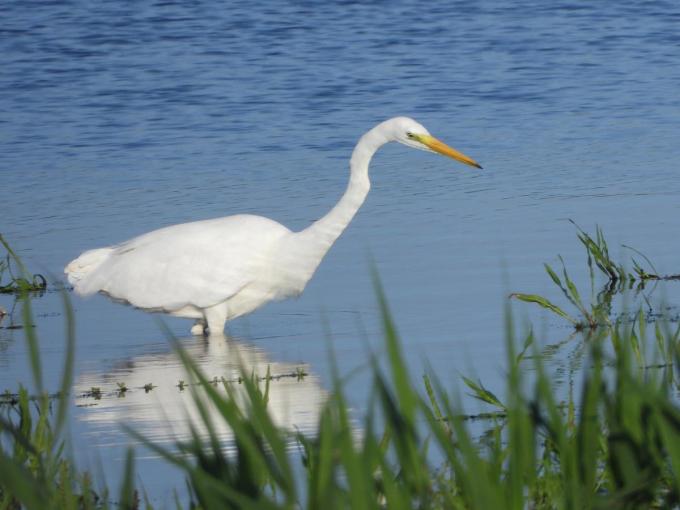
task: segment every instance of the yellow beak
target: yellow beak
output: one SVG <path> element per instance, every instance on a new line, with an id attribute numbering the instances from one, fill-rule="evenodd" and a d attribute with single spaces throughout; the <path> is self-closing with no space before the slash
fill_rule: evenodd
<path id="1" fill-rule="evenodd" d="M 481 169 L 482 167 L 477 162 L 441 141 L 434 137 L 429 135 L 413 135 L 415 139 L 422 143 L 430 149 L 435 152 L 454 159 L 462 163 Z"/>

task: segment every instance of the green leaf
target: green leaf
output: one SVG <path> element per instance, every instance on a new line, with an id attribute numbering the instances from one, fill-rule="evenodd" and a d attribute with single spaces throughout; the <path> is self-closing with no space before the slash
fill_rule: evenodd
<path id="1" fill-rule="evenodd" d="M 476 382 L 464 376 L 462 376 L 465 383 L 474 393 L 472 396 L 480 400 L 495 406 L 505 411 L 506 406 L 497 398 L 495 394 L 488 390 L 482 385 L 481 381 Z"/>
<path id="2" fill-rule="evenodd" d="M 48 504 L 49 498 L 46 489 L 46 484 L 40 483 L 33 477 L 29 471 L 19 464 L 15 460 L 8 457 L 0 450 L 0 488 L 12 490 L 10 494 L 15 497 L 28 509 L 37 509 L 49 508 Z"/>
<path id="3" fill-rule="evenodd" d="M 578 325 L 578 321 L 572 317 L 562 309 L 545 298 L 538 295 L 518 293 L 514 293 L 510 295 L 510 297 L 526 302 L 535 303 L 544 308 L 549 310 L 558 315 L 566 319 L 574 325 Z"/>
<path id="4" fill-rule="evenodd" d="M 123 476 L 120 492 L 119 501 L 119 507 L 124 510 L 130 510 L 138 508 L 138 503 L 134 485 L 134 454 L 132 448 L 128 448 L 126 453 Z"/>
<path id="5" fill-rule="evenodd" d="M 546 263 L 544 267 L 546 271 L 549 275 L 555 284 L 561 287 L 562 288 L 563 287 L 562 283 L 560 279 L 555 272 L 551 267 L 551 266 Z"/>

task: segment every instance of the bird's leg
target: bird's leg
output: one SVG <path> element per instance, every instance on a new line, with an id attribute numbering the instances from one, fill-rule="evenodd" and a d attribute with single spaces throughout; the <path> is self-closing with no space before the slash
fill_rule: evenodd
<path id="1" fill-rule="evenodd" d="M 206 321 L 203 319 L 197 319 L 194 324 L 191 328 L 191 331 L 190 329 L 192 335 L 203 335 L 205 331 L 206 327 Z"/>
<path id="2" fill-rule="evenodd" d="M 226 304 L 222 303 L 212 307 L 204 309 L 203 313 L 207 324 L 208 335 L 224 335 L 224 329 L 227 318 L 227 308 Z"/>

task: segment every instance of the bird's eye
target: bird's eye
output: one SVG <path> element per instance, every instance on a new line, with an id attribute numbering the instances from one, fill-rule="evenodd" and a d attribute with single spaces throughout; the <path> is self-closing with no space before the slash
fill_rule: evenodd
<path id="1" fill-rule="evenodd" d="M 408 138 L 413 139 L 414 137 L 413 133 L 411 132 L 407 132 L 406 134 Z"/>

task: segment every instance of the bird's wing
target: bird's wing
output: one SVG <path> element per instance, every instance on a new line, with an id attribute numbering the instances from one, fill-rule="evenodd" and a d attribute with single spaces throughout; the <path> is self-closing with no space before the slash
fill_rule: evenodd
<path id="1" fill-rule="evenodd" d="M 80 284 L 79 292 L 84 294 L 100 291 L 141 308 L 171 311 L 190 305 L 205 308 L 226 300 L 237 293 L 265 272 L 271 263 L 272 249 L 281 238 L 291 232 L 278 223 L 263 217 L 243 215 L 171 226 L 145 234 L 115 247 L 107 259 Z"/>

